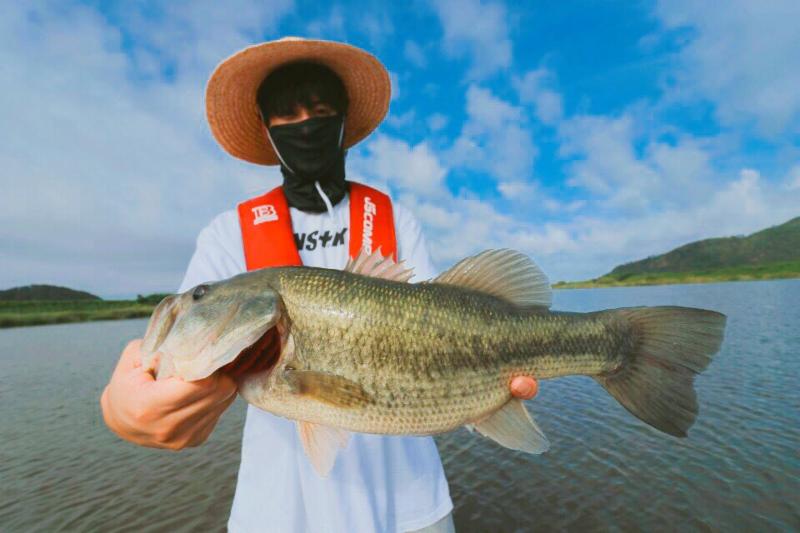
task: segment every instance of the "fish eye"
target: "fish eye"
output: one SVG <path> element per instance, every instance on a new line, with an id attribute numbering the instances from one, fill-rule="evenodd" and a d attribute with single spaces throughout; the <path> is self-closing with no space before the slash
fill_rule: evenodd
<path id="1" fill-rule="evenodd" d="M 192 295 L 193 300 L 197 301 L 203 297 L 207 293 L 209 289 L 208 285 L 202 284 L 204 285 L 199 285 L 193 290 Z"/>

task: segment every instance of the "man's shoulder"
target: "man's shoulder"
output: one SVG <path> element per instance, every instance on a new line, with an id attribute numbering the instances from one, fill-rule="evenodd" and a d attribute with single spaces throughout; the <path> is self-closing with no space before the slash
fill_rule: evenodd
<path id="1" fill-rule="evenodd" d="M 197 243 L 198 247 L 209 248 L 221 248 L 234 255 L 238 255 L 242 247 L 242 239 L 239 221 L 238 213 L 236 209 L 231 209 L 220 213 L 211 219 L 211 221 L 204 227 L 200 231 L 197 238 Z"/>
<path id="2" fill-rule="evenodd" d="M 421 232 L 421 227 L 416 217 L 411 210 L 404 205 L 393 201 L 392 205 L 396 232 L 398 235 L 409 234 L 415 235 Z"/>

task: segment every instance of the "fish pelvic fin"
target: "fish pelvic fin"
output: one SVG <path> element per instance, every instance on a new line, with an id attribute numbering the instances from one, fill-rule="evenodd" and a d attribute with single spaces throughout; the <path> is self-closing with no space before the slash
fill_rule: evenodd
<path id="1" fill-rule="evenodd" d="M 308 458 L 315 470 L 322 477 L 327 477 L 334 466 L 339 450 L 344 449 L 348 442 L 350 433 L 340 429 L 304 421 L 298 421 L 297 425 L 299 437 Z"/>
<path id="2" fill-rule="evenodd" d="M 354 259 L 350 259 L 344 269 L 344 271 L 371 277 L 401 282 L 407 282 L 414 276 L 413 269 L 406 266 L 404 261 L 395 262 L 391 255 L 384 257 L 379 247 L 375 252 L 368 254 L 363 248 L 358 257 Z"/>
<path id="3" fill-rule="evenodd" d="M 473 424 L 474 428 L 483 435 L 495 441 L 504 447 L 533 454 L 541 454 L 549 449 L 549 441 L 535 422 L 525 407 L 522 401 L 518 399 L 511 399 L 502 408 L 483 420 Z"/>
<path id="4" fill-rule="evenodd" d="M 609 374 L 593 377 L 631 413 L 658 430 L 677 437 L 686 437 L 698 414 L 698 404 L 693 383 L 696 375 L 706 369 L 714 355 L 719 351 L 723 338 L 726 319 L 725 315 L 713 311 L 679 307 L 653 307 L 614 310 L 609 312 L 619 314 L 630 322 L 636 341 L 635 348 L 621 368 Z"/>
<path id="5" fill-rule="evenodd" d="M 509 249 L 488 250 L 471 257 L 464 259 L 431 281 L 435 283 L 449 284 L 484 292 L 503 299 L 521 307 L 534 307 L 549 308 L 552 301 L 552 292 L 548 278 L 540 268 L 528 257 L 520 252 Z"/>

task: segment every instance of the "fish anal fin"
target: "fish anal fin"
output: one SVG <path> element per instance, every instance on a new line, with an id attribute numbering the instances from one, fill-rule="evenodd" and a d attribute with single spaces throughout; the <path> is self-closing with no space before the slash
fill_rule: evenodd
<path id="1" fill-rule="evenodd" d="M 346 447 L 349 437 L 349 433 L 340 429 L 304 421 L 298 421 L 297 425 L 299 437 L 308 458 L 315 470 L 322 477 L 327 477 L 335 463 L 339 450 Z"/>
<path id="2" fill-rule="evenodd" d="M 413 268 L 407 268 L 403 261 L 397 262 L 390 256 L 383 257 L 380 248 L 368 255 L 363 249 L 357 258 L 349 260 L 344 270 L 355 274 L 401 282 L 408 282 L 413 276 Z"/>
<path id="3" fill-rule="evenodd" d="M 552 301 L 552 292 L 548 278 L 530 258 L 518 251 L 507 249 L 488 250 L 471 257 L 464 259 L 431 281 L 435 283 L 455 285 L 483 292 L 506 300 L 521 307 L 536 307 L 549 308 Z"/>
<path id="4" fill-rule="evenodd" d="M 314 371 L 296 370 L 287 368 L 284 372 L 285 378 L 294 393 L 314 399 L 337 407 L 348 408 L 354 408 L 371 404 L 373 400 L 360 384 L 343 377 L 330 373 Z"/>
<path id="5" fill-rule="evenodd" d="M 531 417 L 521 400 L 517 399 L 511 399 L 502 408 L 486 418 L 473 424 L 474 428 L 480 433 L 507 448 L 522 451 L 533 454 L 539 454 L 545 452 L 549 447 L 549 441 Z"/>

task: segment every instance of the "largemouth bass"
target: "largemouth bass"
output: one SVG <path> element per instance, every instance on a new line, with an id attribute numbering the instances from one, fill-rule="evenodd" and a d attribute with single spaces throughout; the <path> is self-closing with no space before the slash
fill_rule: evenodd
<path id="1" fill-rule="evenodd" d="M 177 376 L 185 380 L 202 379 L 222 367 L 237 376 L 240 394 L 252 405 L 296 421 L 306 454 L 320 474 L 327 474 L 350 431 L 383 434 L 432 435 L 467 425 L 509 448 L 537 454 L 547 450 L 548 442 L 520 400 L 511 397 L 509 383 L 516 375 L 547 379 L 579 374 L 593 377 L 633 415 L 669 435 L 684 437 L 699 412 L 692 380 L 705 369 L 721 346 L 726 316 L 713 311 L 678 307 L 623 308 L 590 313 L 551 312 L 551 290 L 547 278 L 527 256 L 511 250 L 491 250 L 464 260 L 428 283 L 409 284 L 410 271 L 377 253 L 351 261 L 345 271 L 303 267 L 268 268 L 203 285 L 163 300 L 152 315 L 143 345 L 143 365 L 156 370 L 158 378 Z"/>

